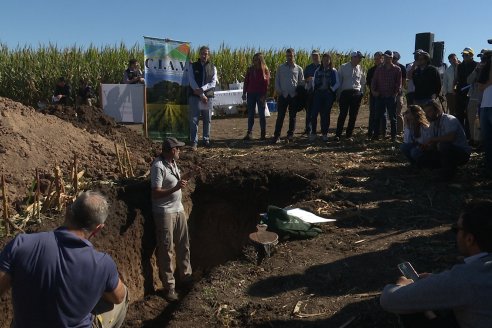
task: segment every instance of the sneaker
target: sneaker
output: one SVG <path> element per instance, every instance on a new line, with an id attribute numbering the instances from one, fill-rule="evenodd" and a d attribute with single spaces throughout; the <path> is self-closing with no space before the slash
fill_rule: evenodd
<path id="1" fill-rule="evenodd" d="M 347 137 L 347 141 L 352 142 L 354 141 L 353 137 Z"/>
<path id="2" fill-rule="evenodd" d="M 310 142 L 314 142 L 315 141 L 317 136 L 315 135 L 317 134 L 309 134 L 309 140 Z"/>
<path id="3" fill-rule="evenodd" d="M 191 146 L 191 150 L 194 151 L 198 150 L 197 149 L 197 144 L 195 143 L 194 142 Z"/>
<path id="4" fill-rule="evenodd" d="M 209 140 L 205 140 L 204 142 L 204 146 L 208 148 L 212 147 L 211 146 L 211 144 Z"/>
<path id="5" fill-rule="evenodd" d="M 252 139 L 252 135 L 251 132 L 248 132 L 243 139 L 245 141 L 251 140 Z"/>
<path id="6" fill-rule="evenodd" d="M 164 292 L 164 298 L 170 303 L 176 302 L 179 300 L 178 295 L 176 292 L 174 288 L 172 288 Z"/>
<path id="7" fill-rule="evenodd" d="M 329 141 L 328 140 L 328 138 L 327 134 L 325 134 L 322 136 L 322 140 L 325 142 Z"/>
<path id="8" fill-rule="evenodd" d="M 272 140 L 272 144 L 275 144 L 280 143 L 280 138 L 278 137 L 273 137 Z"/>
<path id="9" fill-rule="evenodd" d="M 288 135 L 287 138 L 288 143 L 289 142 L 293 142 L 294 137 L 292 136 L 294 135 Z"/>
<path id="10" fill-rule="evenodd" d="M 339 136 L 335 136 L 334 139 L 335 142 L 339 142 L 340 141 L 340 137 Z"/>

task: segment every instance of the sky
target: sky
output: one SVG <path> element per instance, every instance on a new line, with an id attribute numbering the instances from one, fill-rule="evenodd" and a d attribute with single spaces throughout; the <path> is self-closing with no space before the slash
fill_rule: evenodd
<path id="1" fill-rule="evenodd" d="M 206 2 L 193 0 L 162 1 L 90 0 L 79 1 L 53 0 L 24 0 L 22 1 L 3 1 L 0 23 L 0 42 L 12 49 L 25 46 L 38 47 L 51 43 L 61 48 L 75 45 L 85 47 L 91 44 L 99 47 L 123 43 L 129 46 L 138 44 L 143 47 L 143 35 L 191 42 L 192 46 L 208 45 L 213 52 L 223 44 L 232 48 L 252 47 L 265 49 L 291 47 L 295 49 L 305 49 L 336 50 L 342 52 L 358 50 L 372 55 L 375 51 L 396 50 L 402 55 L 401 63 L 412 62 L 416 33 L 434 32 L 434 41 L 445 41 L 445 59 L 450 52 L 460 54 L 464 47 L 472 47 L 477 54 L 483 48 L 492 48 L 486 41 L 492 38 L 492 0 L 459 1 L 449 0 L 377 1 L 291 1 L 250 0 L 246 1 L 224 0 Z"/>

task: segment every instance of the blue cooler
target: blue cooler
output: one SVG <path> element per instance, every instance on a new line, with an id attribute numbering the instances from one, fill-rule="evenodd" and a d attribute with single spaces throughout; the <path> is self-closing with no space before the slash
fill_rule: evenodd
<path id="1" fill-rule="evenodd" d="M 277 112 L 277 103 L 274 101 L 270 101 L 266 103 L 270 112 Z"/>

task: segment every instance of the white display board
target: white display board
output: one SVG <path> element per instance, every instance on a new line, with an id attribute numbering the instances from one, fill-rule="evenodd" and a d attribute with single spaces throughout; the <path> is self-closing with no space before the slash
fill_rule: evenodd
<path id="1" fill-rule="evenodd" d="M 215 91 L 214 94 L 214 99 L 213 104 L 215 106 L 221 106 L 236 105 L 241 104 L 243 103 L 242 96 L 243 91 L 241 90 L 228 90 L 226 91 Z"/>
<path id="2" fill-rule="evenodd" d="M 131 123 L 144 123 L 144 98 L 145 86 L 142 84 L 102 84 L 101 87 L 102 101 L 102 105 L 104 113 L 113 118 L 118 122 Z"/>

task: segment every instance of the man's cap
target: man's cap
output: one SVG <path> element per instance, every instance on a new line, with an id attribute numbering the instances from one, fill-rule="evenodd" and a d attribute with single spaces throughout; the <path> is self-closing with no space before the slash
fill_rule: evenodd
<path id="1" fill-rule="evenodd" d="M 480 53 L 476 55 L 478 56 L 476 57 L 481 57 L 485 55 L 490 55 L 492 52 L 492 50 L 482 49 Z"/>
<path id="2" fill-rule="evenodd" d="M 319 50 L 315 50 L 317 49 L 313 50 L 312 49 L 311 55 L 320 55 L 320 54 Z"/>
<path id="3" fill-rule="evenodd" d="M 351 53 L 351 57 L 355 57 L 364 58 L 366 57 L 359 51 L 354 51 L 352 52 Z"/>
<path id="4" fill-rule="evenodd" d="M 374 53 L 374 57 L 377 56 L 383 56 L 383 53 L 380 51 L 378 51 Z"/>
<path id="5" fill-rule="evenodd" d="M 420 54 L 425 51 L 421 49 L 416 49 L 414 53 L 412 54 L 416 55 Z"/>
<path id="6" fill-rule="evenodd" d="M 395 51 L 393 51 L 393 52 L 393 57 L 398 60 L 402 57 L 400 55 L 399 52 Z"/>
<path id="7" fill-rule="evenodd" d="M 390 50 L 388 50 L 384 52 L 384 56 L 389 57 L 393 57 L 393 52 Z"/>
<path id="8" fill-rule="evenodd" d="M 164 140 L 162 145 L 162 149 L 168 151 L 172 149 L 172 148 L 181 147 L 185 145 L 185 143 L 177 140 L 177 139 L 173 137 L 169 137 Z"/>
<path id="9" fill-rule="evenodd" d="M 472 48 L 466 47 L 462 52 L 462 54 L 465 54 L 474 55 L 474 50 Z"/>

